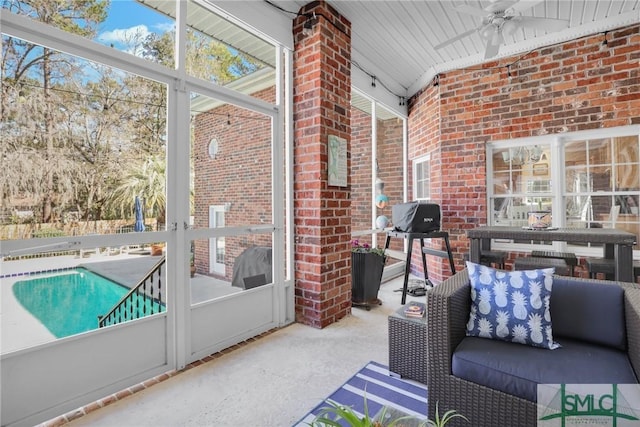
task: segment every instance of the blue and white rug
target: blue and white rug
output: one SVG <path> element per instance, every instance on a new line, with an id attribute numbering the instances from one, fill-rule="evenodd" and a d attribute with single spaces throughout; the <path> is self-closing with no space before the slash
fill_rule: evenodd
<path id="1" fill-rule="evenodd" d="M 366 395 L 369 417 L 374 418 L 385 406 L 388 413 L 394 418 L 404 415 L 408 415 L 416 418 L 416 424 L 421 420 L 427 420 L 427 390 L 426 385 L 413 381 L 401 379 L 390 375 L 387 367 L 376 362 L 370 362 L 343 385 L 298 422 L 293 427 L 309 426 L 323 407 L 327 407 L 327 400 L 332 400 L 342 405 L 351 407 L 358 412 L 360 417 L 364 417 L 364 399 Z"/>

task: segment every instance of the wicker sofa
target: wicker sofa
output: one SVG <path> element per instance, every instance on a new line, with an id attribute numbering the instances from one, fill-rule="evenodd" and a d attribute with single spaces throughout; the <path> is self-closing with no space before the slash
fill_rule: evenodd
<path id="1" fill-rule="evenodd" d="M 470 423 L 457 419 L 451 422 L 451 426 L 479 426 L 496 427 L 536 426 L 537 416 L 536 398 L 530 396 L 536 385 L 536 379 L 540 383 L 563 383 L 572 384 L 595 383 L 636 383 L 640 370 L 640 289 L 639 285 L 590 279 L 555 276 L 550 305 L 555 340 L 565 348 L 550 350 L 465 335 L 471 301 L 468 274 L 466 268 L 434 288 L 427 295 L 427 374 L 429 416 L 433 418 L 437 402 L 441 415 L 445 410 L 454 409 L 466 416 Z M 593 346 L 594 350 L 612 355 L 618 364 L 623 359 L 628 373 L 635 381 L 629 381 L 628 376 L 620 382 L 619 372 L 612 374 L 609 366 L 587 371 L 593 373 L 576 380 L 576 372 L 568 372 L 569 378 L 560 378 L 576 364 L 562 357 L 570 351 L 579 352 L 581 348 L 572 346 Z M 454 371 L 458 370 L 460 353 L 453 355 L 457 350 L 486 361 L 489 366 L 476 369 L 479 377 L 494 383 L 490 385 L 484 384 L 476 377 L 473 381 L 455 376 Z M 619 302 L 600 310 L 600 296 L 587 294 L 598 288 L 606 293 L 610 290 L 617 292 Z M 598 335 L 592 343 L 594 334 L 611 335 L 612 325 L 621 345 L 618 349 L 603 348 L 611 344 L 610 337 L 604 335 L 600 343 Z M 529 376 L 515 393 L 505 391 L 528 375 Z M 612 322 L 615 317 L 619 323 L 600 328 L 599 324 Z M 496 386 L 496 377 L 504 383 Z M 618 313 L 611 313 L 613 306 Z M 618 289 L 608 288 L 619 285 Z"/>

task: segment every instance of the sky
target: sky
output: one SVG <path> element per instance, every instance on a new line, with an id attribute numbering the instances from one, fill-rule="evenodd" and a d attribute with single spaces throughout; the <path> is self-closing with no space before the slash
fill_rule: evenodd
<path id="1" fill-rule="evenodd" d="M 97 41 L 108 46 L 112 46 L 120 50 L 130 51 L 131 47 L 127 40 L 132 40 L 136 37 L 142 38 L 151 32 L 163 33 L 173 28 L 174 21 L 155 11 L 132 0 L 112 0 L 106 21 L 101 24 L 98 32 Z"/>

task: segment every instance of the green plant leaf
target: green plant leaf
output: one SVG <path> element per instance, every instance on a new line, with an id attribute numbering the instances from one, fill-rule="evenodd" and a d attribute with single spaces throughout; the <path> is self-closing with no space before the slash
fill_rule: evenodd
<path id="1" fill-rule="evenodd" d="M 356 427 L 361 426 L 366 427 L 365 421 L 367 417 L 360 419 L 354 409 L 350 407 L 344 406 L 328 398 L 327 402 L 327 406 L 322 407 L 320 412 L 311 425 L 312 426 L 328 426 L 332 427 L 337 426 L 341 426 L 341 424 L 335 421 L 342 419 L 348 422 L 350 426 Z M 335 420 L 327 417 L 329 415 L 335 415 Z"/>
<path id="2" fill-rule="evenodd" d="M 339 427 L 342 425 L 337 421 L 342 420 L 347 422 L 350 427 L 376 427 L 380 426 L 389 427 L 401 426 L 404 421 L 418 421 L 416 417 L 408 415 L 391 420 L 385 420 L 389 407 L 384 406 L 376 418 L 372 419 L 369 414 L 368 403 L 366 397 L 366 390 L 365 388 L 364 405 L 364 415 L 361 419 L 356 411 L 351 407 L 342 405 L 335 401 L 330 399 L 326 401 L 327 405 L 322 407 L 320 412 L 309 426 L 314 427 Z M 438 403 L 437 401 L 433 420 L 428 419 L 418 425 L 422 427 L 444 427 L 452 420 L 456 418 L 461 418 L 468 422 L 470 421 L 463 415 L 454 410 L 446 411 L 441 417 L 439 412 Z M 333 414 L 333 419 L 328 416 Z"/>
<path id="3" fill-rule="evenodd" d="M 441 418 L 439 413 L 438 402 L 436 402 L 435 412 L 434 416 L 434 420 L 427 420 L 425 425 L 431 427 L 445 427 L 448 422 L 455 418 L 461 418 L 468 422 L 469 421 L 464 415 L 460 414 L 455 410 L 450 410 L 445 412 Z"/>

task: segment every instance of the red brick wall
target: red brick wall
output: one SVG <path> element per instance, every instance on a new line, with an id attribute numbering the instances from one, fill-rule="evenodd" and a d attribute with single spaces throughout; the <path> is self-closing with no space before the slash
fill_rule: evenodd
<path id="1" fill-rule="evenodd" d="M 468 251 L 466 230 L 487 222 L 486 193 L 485 144 L 497 140 L 635 124 L 640 124 L 640 24 L 608 32 L 608 46 L 603 46 L 603 35 L 590 36 L 532 52 L 519 61 L 514 57 L 491 62 L 475 67 L 441 74 L 438 87 L 430 86 L 410 100 L 410 159 L 432 150 L 439 151 L 442 168 L 431 176 L 443 177 L 438 185 L 433 185 L 443 210 L 443 229 L 449 231 L 456 254 L 457 266 L 462 267 L 462 254 Z M 437 114 L 441 128 L 436 132 L 432 118 Z M 510 69 L 511 78 L 508 78 L 506 65 L 518 61 Z"/>
<path id="2" fill-rule="evenodd" d="M 316 12 L 316 19 L 311 36 L 303 34 L 304 15 L 295 20 L 293 29 L 295 46 L 294 57 L 294 196 L 295 268 L 296 272 L 295 295 L 296 320 L 301 323 L 322 328 L 346 316 L 351 310 L 350 250 L 351 216 L 350 187 L 329 186 L 327 170 L 328 162 L 327 142 L 330 134 L 347 140 L 347 152 L 350 152 L 350 96 L 351 92 L 350 61 L 351 42 L 350 38 L 351 24 L 323 1 L 317 1 L 304 6 L 300 13 Z"/>

